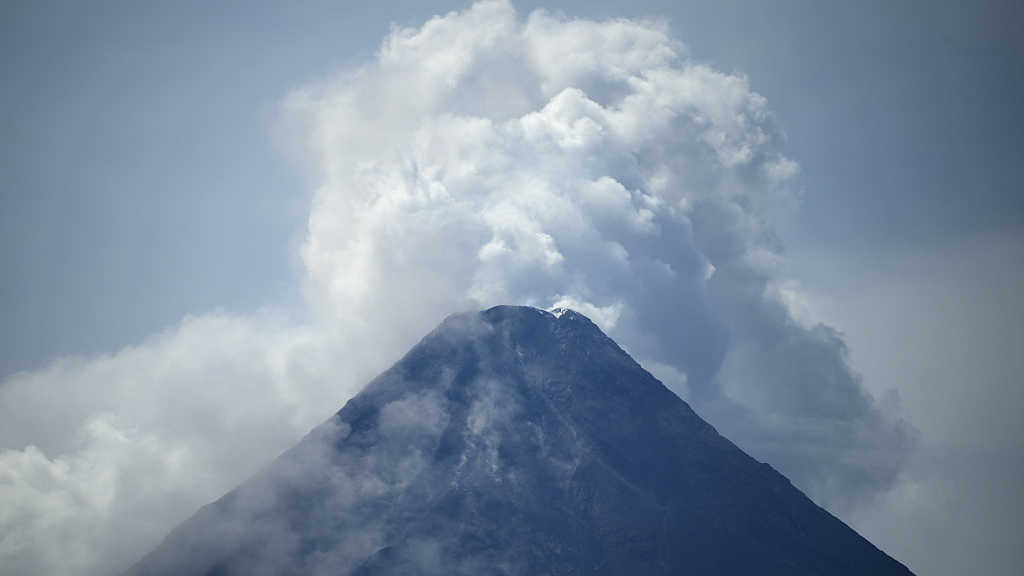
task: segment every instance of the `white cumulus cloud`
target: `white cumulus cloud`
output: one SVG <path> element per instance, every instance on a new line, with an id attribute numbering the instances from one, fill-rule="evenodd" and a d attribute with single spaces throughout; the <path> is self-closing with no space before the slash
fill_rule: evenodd
<path id="1" fill-rule="evenodd" d="M 191 318 L 151 341 L 104 358 L 58 361 L 42 371 L 14 375 L 0 389 L 0 562 L 21 574 L 100 574 L 127 565 L 200 504 L 213 499 L 292 443 L 451 312 L 503 303 L 580 309 L 744 449 L 770 462 L 823 502 L 849 502 L 891 486 L 913 438 L 912 429 L 881 409 L 847 365 L 845 344 L 837 331 L 793 318 L 794 294 L 779 290 L 783 249 L 769 222 L 772 211 L 788 201 L 798 164 L 782 155 L 783 135 L 765 101 L 744 78 L 694 62 L 660 21 L 571 20 L 537 11 L 523 20 L 506 1 L 491 0 L 388 35 L 375 60 L 356 70 L 295 90 L 281 106 L 281 131 L 314 168 L 320 183 L 311 202 L 308 234 L 301 248 L 305 291 L 314 322 L 298 326 L 265 313 L 250 318 L 215 314 Z"/>

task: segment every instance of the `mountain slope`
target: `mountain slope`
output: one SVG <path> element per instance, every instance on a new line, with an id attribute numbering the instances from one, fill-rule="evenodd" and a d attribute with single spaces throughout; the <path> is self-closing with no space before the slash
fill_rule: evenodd
<path id="1" fill-rule="evenodd" d="M 583 316 L 570 310 L 557 315 L 526 307 L 496 307 L 484 312 L 453 315 L 317 429 L 259 474 L 185 522 L 125 575 L 508 574 L 851 574 L 911 574 L 908 570 L 812 502 L 772 468 L 751 458 L 714 430 Z"/>

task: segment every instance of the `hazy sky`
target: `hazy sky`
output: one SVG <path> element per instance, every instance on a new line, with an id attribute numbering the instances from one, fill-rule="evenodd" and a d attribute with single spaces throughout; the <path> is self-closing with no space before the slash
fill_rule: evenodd
<path id="1" fill-rule="evenodd" d="M 462 291 L 463 263 L 415 249 L 446 243 L 435 227 L 394 206 L 362 212 L 333 204 L 331 191 L 350 185 L 343 160 L 412 135 L 422 158 L 439 158 L 445 138 L 500 138 L 503 164 L 473 163 L 481 173 L 500 165 L 557 189 L 553 173 L 533 164 L 508 131 L 435 123 L 411 133 L 421 113 L 458 112 L 513 120 L 554 100 L 541 89 L 539 105 L 509 100 L 501 81 L 520 89 L 533 79 L 482 77 L 460 104 L 424 104 L 396 69 L 422 70 L 420 56 L 396 53 L 392 63 L 371 64 L 393 26 L 418 28 L 434 15 L 470 8 L 469 2 L 381 2 L 359 6 L 331 2 L 154 4 L 14 1 L 0 7 L 0 115 L 0 450 L 0 499 L 22 503 L 0 512 L 0 555 L 30 574 L 53 569 L 32 547 L 64 544 L 79 550 L 80 572 L 122 568 L 200 503 L 213 499 L 332 411 L 463 298 L 530 298 L 530 291 L 495 273 L 509 262 L 476 268 Z M 771 291 L 800 328 L 788 342 L 805 342 L 840 367 L 839 387 L 874 399 L 847 421 L 886 431 L 869 448 L 886 447 L 895 474 L 857 502 L 834 503 L 834 512 L 918 574 L 1019 574 L 1024 564 L 1018 541 L 1024 530 L 1024 355 L 1024 193 L 1024 8 L 1007 3 L 861 2 L 718 2 L 706 7 L 672 2 L 516 2 L 520 24 L 539 6 L 568 17 L 658 19 L 668 27 L 638 23 L 686 46 L 683 58 L 701 66 L 683 79 L 712 95 L 692 105 L 703 112 L 738 110 L 757 121 L 737 127 L 713 118 L 727 139 L 767 134 L 755 143 L 755 166 L 799 165 L 774 181 L 730 181 L 745 195 L 767 190 L 768 200 L 735 216 L 720 216 L 718 196 L 691 196 L 716 227 L 651 208 L 662 229 L 694 230 L 695 240 L 676 256 L 701 283 L 724 240 L 772 253 L 772 270 L 742 285 Z M 682 394 L 699 383 L 697 360 L 675 357 L 670 328 L 648 323 L 655 296 L 631 297 L 598 274 L 602 256 L 572 257 L 575 240 L 582 251 L 591 231 L 554 239 L 562 252 L 521 242 L 523 230 L 565 229 L 565 221 L 531 213 L 504 193 L 517 183 L 500 181 L 479 210 L 469 200 L 439 214 L 457 230 L 494 230 L 490 246 L 578 265 L 596 313 L 627 310 L 616 330 L 667 379 L 683 372 Z M 676 311 L 713 334 L 733 334 L 722 372 L 708 390 L 754 405 L 758 391 L 735 383 L 760 376 L 788 381 L 804 357 L 797 352 L 779 368 L 749 353 L 771 328 L 745 331 L 725 287 L 687 293 L 696 304 Z M 574 203 L 598 236 L 650 255 L 659 250 L 642 235 L 599 222 L 603 207 Z M 156 508 L 148 528 L 83 539 L 84 525 Z M 392 261 L 361 262 L 350 246 L 361 241 L 419 258 L 437 277 Z M 556 273 L 518 262 L 522 277 L 550 283 L 552 294 L 582 298 Z M 364 269 L 359 280 L 388 290 L 338 306 L 339 297 L 361 293 L 339 270 Z M 680 141 L 672 149 L 691 162 L 672 173 L 716 179 Z M 693 396 L 698 412 L 729 429 L 728 407 Z M 629 147 L 617 140 L 566 160 L 599 157 L 611 163 Z M 757 424 L 739 444 L 756 451 L 758 437 L 782 442 L 781 431 Z M 369 128 L 356 123 L 375 93 L 386 122 Z M 440 295 L 432 301 L 392 287 L 411 276 Z M 372 331 L 358 363 L 345 356 L 351 333 Z M 917 446 L 909 450 L 893 426 L 902 418 L 916 430 Z M 411 231 L 406 243 L 385 244 L 389 222 Z M 844 456 L 850 445 L 830 436 L 814 446 Z M 399 337 L 404 306 L 425 308 Z M 748 278 L 747 271 L 718 267 L 707 278 Z M 376 328 L 372 310 L 344 307 L 383 304 L 391 306 Z M 92 473 L 116 459 L 117 481 Z M 33 473 L 65 487 L 43 494 Z M 596 187 L 589 198 L 612 199 L 617 190 Z M 677 142 L 669 135 L 645 135 L 643 142 Z M 565 55 L 552 47 L 551 75 Z M 325 400 L 323 389 L 332 379 L 342 384 Z M 585 93 L 598 102 L 602 87 L 593 84 Z M 821 321 L 843 334 L 814 332 Z M 757 228 L 736 231 L 749 215 Z M 796 407 L 776 412 L 799 421 Z M 675 45 L 651 35 L 650 46 Z M 498 231 L 498 218 L 518 224 Z M 193 484 L 175 484 L 176 470 Z"/>

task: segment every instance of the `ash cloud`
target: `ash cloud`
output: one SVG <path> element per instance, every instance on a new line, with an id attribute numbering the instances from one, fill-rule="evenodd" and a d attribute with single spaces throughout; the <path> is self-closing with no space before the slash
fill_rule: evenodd
<path id="1" fill-rule="evenodd" d="M 915 435 L 908 425 L 884 413 L 849 367 L 841 334 L 826 326 L 805 326 L 796 320 L 780 288 L 784 250 L 769 221 L 772 212 L 790 202 L 797 165 L 782 154 L 784 137 L 765 101 L 742 76 L 725 74 L 692 61 L 664 25 L 655 22 L 563 20 L 538 11 L 521 22 L 507 2 L 480 2 L 468 11 L 435 18 L 420 29 L 397 31 L 383 43 L 378 62 L 340 80 L 295 91 L 284 104 L 287 118 L 298 120 L 322 179 L 310 218 L 310 235 L 301 253 L 309 271 L 309 293 L 338 321 L 429 327 L 442 314 L 468 304 L 479 309 L 502 303 L 573 307 L 590 314 L 601 327 L 742 447 L 771 462 L 820 500 L 839 503 L 869 495 L 892 484 Z"/>
<path id="2" fill-rule="evenodd" d="M 319 184 L 311 203 L 307 238 L 301 248 L 305 292 L 314 321 L 299 326 L 268 314 L 247 318 L 215 314 L 190 319 L 149 342 L 97 360 L 60 360 L 45 370 L 13 376 L 0 386 L 0 561 L 16 574 L 101 574 L 129 564 L 198 506 L 225 492 L 293 443 L 450 313 L 508 303 L 581 310 L 740 447 L 773 464 L 819 502 L 841 507 L 891 487 L 913 443 L 913 429 L 875 402 L 849 367 L 842 336 L 832 328 L 797 322 L 780 285 L 785 254 L 769 220 L 773 211 L 791 202 L 798 165 L 781 153 L 785 139 L 764 98 L 752 90 L 746 78 L 694 62 L 662 21 L 572 20 L 537 11 L 523 19 L 501 0 L 434 18 L 419 28 L 395 29 L 384 41 L 373 63 L 294 91 L 281 106 L 279 137 L 310 165 Z M 441 420 L 421 409 L 422 420 L 403 423 L 429 430 Z M 395 425 L 415 406 L 394 406 Z"/>

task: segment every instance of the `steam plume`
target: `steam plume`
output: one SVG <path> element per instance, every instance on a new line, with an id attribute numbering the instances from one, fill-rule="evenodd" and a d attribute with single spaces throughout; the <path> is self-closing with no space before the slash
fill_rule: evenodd
<path id="1" fill-rule="evenodd" d="M 870 496 L 893 483 L 913 438 L 912 430 L 880 408 L 847 365 L 845 343 L 834 329 L 797 322 L 780 287 L 783 249 L 769 222 L 772 212 L 789 201 L 797 164 L 781 155 L 784 137 L 764 99 L 744 79 L 693 62 L 662 22 L 567 20 L 536 11 L 522 22 L 506 1 L 496 0 L 431 20 L 418 29 L 396 29 L 385 39 L 375 61 L 335 78 L 293 91 L 281 106 L 282 133 L 315 170 L 320 183 L 311 204 L 308 235 L 301 249 L 311 323 L 296 325 L 266 312 L 249 318 L 215 314 L 193 318 L 140 346 L 92 360 L 61 360 L 40 372 L 16 374 L 0 388 L 0 562 L 17 574 L 95 574 L 111 572 L 137 558 L 193 510 L 233 486 L 320 421 L 450 312 L 505 303 L 582 311 L 738 445 L 774 465 L 821 502 L 839 505 Z"/>

